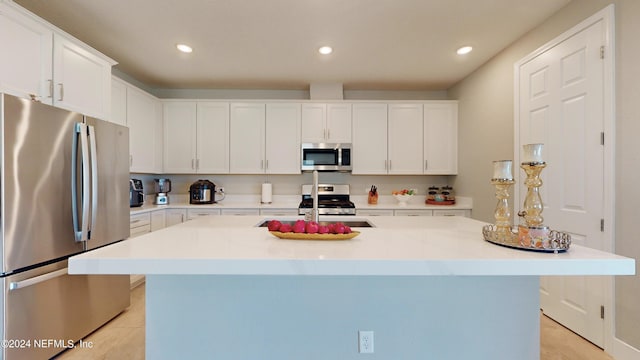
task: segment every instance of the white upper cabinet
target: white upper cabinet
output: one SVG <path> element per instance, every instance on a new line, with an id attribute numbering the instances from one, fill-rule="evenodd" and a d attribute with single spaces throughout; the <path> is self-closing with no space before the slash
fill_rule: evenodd
<path id="1" fill-rule="evenodd" d="M 458 143 L 457 111 L 458 107 L 456 102 L 436 102 L 424 104 L 424 146 L 425 174 L 457 174 L 457 155 Z"/>
<path id="2" fill-rule="evenodd" d="M 234 174 L 300 174 L 300 104 L 280 103 L 231 103 L 229 163 L 230 172 Z"/>
<path id="3" fill-rule="evenodd" d="M 388 174 L 406 175 L 423 174 L 424 165 L 423 156 L 423 104 L 389 104 L 388 111 Z"/>
<path id="4" fill-rule="evenodd" d="M 130 172 L 139 173 L 162 173 L 162 106 L 159 100 L 151 95 L 133 86 L 128 86 L 126 106 L 127 110 L 127 125 L 130 130 Z"/>
<path id="5" fill-rule="evenodd" d="M 54 105 L 63 108 L 106 120 L 109 116 L 111 107 L 111 63 L 89 51 L 74 41 L 64 36 L 54 33 L 54 72 L 53 87 Z"/>
<path id="6" fill-rule="evenodd" d="M 52 61 L 53 37 L 53 31 L 40 22 L 18 11 L 4 3 L 0 3 L 0 42 L 2 49 L 2 54 L 0 58 L 0 91 L 25 98 L 35 95 L 37 99 L 45 103 L 52 104 L 52 99 L 51 91 L 53 75 Z"/>
<path id="7" fill-rule="evenodd" d="M 108 121 L 122 125 L 126 126 L 127 114 L 127 84 L 123 81 L 112 75 L 111 92 L 111 114 Z"/>
<path id="8" fill-rule="evenodd" d="M 302 128 L 301 141 L 305 143 L 351 143 L 351 104 L 336 104 L 309 103 L 302 105 Z"/>
<path id="9" fill-rule="evenodd" d="M 3 52 L 0 58 L 0 90 L 18 96 L 28 98 L 32 95 L 38 100 L 51 105 L 85 114 L 96 118 L 109 119 L 111 107 L 110 95 L 111 91 L 111 67 L 115 62 L 71 37 L 64 34 L 56 28 L 16 5 L 9 3 L 0 3 L 0 42 Z"/>
<path id="10" fill-rule="evenodd" d="M 197 112 L 197 102 L 164 102 L 163 107 L 164 141 L 163 148 L 163 168 L 165 173 L 196 173 L 197 170 L 196 163 L 197 156 L 196 152 Z"/>
<path id="11" fill-rule="evenodd" d="M 196 164 L 198 173 L 214 174 L 220 174 L 229 173 L 229 103 L 223 102 L 198 102 L 197 107 L 196 142 L 197 146 L 196 150 L 197 160 Z"/>
<path id="12" fill-rule="evenodd" d="M 272 174 L 301 174 L 301 105 L 294 103 L 274 103 L 266 105 L 265 132 L 265 172 Z"/>
<path id="13" fill-rule="evenodd" d="M 387 104 L 377 103 L 361 103 L 353 105 L 352 161 L 353 165 L 352 174 L 387 174 L 387 166 L 388 162 L 387 153 Z"/>
<path id="14" fill-rule="evenodd" d="M 228 144 L 229 132 L 229 104 L 225 102 L 203 101 L 173 101 L 164 103 L 164 173 L 198 173 L 217 174 L 229 172 Z"/>
<path id="15" fill-rule="evenodd" d="M 256 174 L 265 172 L 265 108 L 265 104 L 261 103 L 232 103 L 230 107 L 230 146 L 229 150 L 230 164 L 230 173 L 235 174 Z"/>

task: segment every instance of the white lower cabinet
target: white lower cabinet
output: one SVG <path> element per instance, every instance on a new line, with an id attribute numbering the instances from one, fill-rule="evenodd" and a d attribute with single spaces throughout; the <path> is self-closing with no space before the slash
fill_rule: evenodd
<path id="1" fill-rule="evenodd" d="M 298 214 L 298 209 L 296 208 L 294 209 L 260 209 L 260 215 L 269 216 L 297 216 Z"/>
<path id="2" fill-rule="evenodd" d="M 164 210 L 159 210 L 161 211 L 155 211 L 151 213 L 151 232 L 156 231 L 162 229 L 167 226 L 166 225 L 166 215 Z"/>
<path id="3" fill-rule="evenodd" d="M 443 209 L 441 210 L 433 210 L 433 216 L 456 216 L 471 217 L 471 210 L 469 209 Z"/>
<path id="4" fill-rule="evenodd" d="M 394 211 L 390 209 L 356 209 L 356 215 L 361 216 L 394 216 Z"/>
<path id="5" fill-rule="evenodd" d="M 410 209 L 409 209 L 404 209 L 400 210 L 394 210 L 394 215 L 397 216 L 432 216 L 433 214 L 433 210 Z"/>
<path id="6" fill-rule="evenodd" d="M 144 213 L 140 214 L 130 215 L 130 238 L 138 236 L 151 232 L 151 213 Z M 144 275 L 132 274 L 130 277 L 130 287 L 133 288 L 143 283 L 145 278 Z"/>
<path id="7" fill-rule="evenodd" d="M 187 220 L 187 213 L 186 209 L 166 209 L 165 212 L 165 226 L 168 227 L 182 223 Z"/>
<path id="8" fill-rule="evenodd" d="M 221 209 L 221 215 L 232 215 L 243 216 L 260 215 L 260 213 L 259 209 L 255 208 L 253 209 L 250 208 L 246 209 Z"/>
<path id="9" fill-rule="evenodd" d="M 205 216 L 220 215 L 221 213 L 220 209 L 196 209 L 191 208 L 187 209 L 187 220 L 191 220 L 202 216 Z"/>

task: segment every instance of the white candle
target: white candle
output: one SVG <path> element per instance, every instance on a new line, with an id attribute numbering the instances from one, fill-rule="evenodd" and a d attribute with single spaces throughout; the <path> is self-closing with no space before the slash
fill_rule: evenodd
<path id="1" fill-rule="evenodd" d="M 512 168 L 512 160 L 502 160 L 493 162 L 494 168 L 493 179 L 513 179 Z"/>
<path id="2" fill-rule="evenodd" d="M 523 156 L 522 163 L 530 163 L 535 162 L 539 163 L 544 162 L 542 156 L 543 144 L 527 144 L 523 146 Z"/>

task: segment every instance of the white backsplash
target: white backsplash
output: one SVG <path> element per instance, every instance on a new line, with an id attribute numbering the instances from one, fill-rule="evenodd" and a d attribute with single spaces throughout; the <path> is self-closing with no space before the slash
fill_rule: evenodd
<path id="1" fill-rule="evenodd" d="M 172 183 L 172 190 L 170 195 L 188 194 L 190 185 L 198 179 L 206 179 L 211 181 L 216 185 L 216 189 L 223 187 L 226 194 L 241 195 L 261 195 L 261 183 L 268 182 L 273 183 L 273 195 L 300 195 L 302 185 L 312 183 L 312 173 L 305 173 L 298 175 L 177 175 L 165 174 L 161 175 L 139 174 L 131 174 L 131 178 L 142 179 L 145 194 L 155 194 L 154 178 L 169 178 Z M 377 185 L 379 195 L 390 195 L 393 190 L 410 189 L 416 189 L 420 195 L 426 194 L 428 186 L 435 186 L 452 185 L 456 176 L 441 176 L 419 175 L 404 176 L 398 175 L 381 175 L 377 176 L 365 175 L 353 175 L 349 173 L 321 172 L 319 176 L 319 183 L 349 184 L 351 195 L 367 195 L 371 185 Z"/>

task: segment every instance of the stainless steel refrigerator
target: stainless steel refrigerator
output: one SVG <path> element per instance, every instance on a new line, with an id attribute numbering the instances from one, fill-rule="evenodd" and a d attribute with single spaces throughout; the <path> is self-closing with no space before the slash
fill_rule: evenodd
<path id="1" fill-rule="evenodd" d="M 123 240 L 129 236 L 129 137 L 128 128 L 35 102 L 0 93 L 0 162 L 0 222 L 2 239 L 1 256 L 2 295 L 0 299 L 2 348 L 0 360 L 31 359 L 48 359 L 96 329 L 129 306 L 129 276 L 67 275 L 67 257 Z"/>

